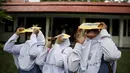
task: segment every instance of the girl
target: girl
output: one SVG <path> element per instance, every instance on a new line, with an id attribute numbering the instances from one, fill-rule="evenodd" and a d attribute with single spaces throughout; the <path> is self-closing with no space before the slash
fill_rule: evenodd
<path id="1" fill-rule="evenodd" d="M 52 47 L 48 53 L 47 53 L 47 49 L 46 48 L 43 49 L 46 49 L 46 50 L 43 50 L 45 51 L 41 53 L 36 60 L 36 63 L 39 65 L 43 65 L 42 72 L 43 73 L 68 73 L 68 64 L 67 60 L 69 56 L 72 51 L 72 48 L 68 46 L 70 46 L 69 36 L 70 37 L 69 35 L 65 34 L 61 34 L 55 37 L 57 38 L 57 39 L 55 43 Z"/>

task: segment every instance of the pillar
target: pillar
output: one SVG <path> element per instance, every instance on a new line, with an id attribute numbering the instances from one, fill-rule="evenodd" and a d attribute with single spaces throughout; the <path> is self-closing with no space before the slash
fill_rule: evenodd
<path id="1" fill-rule="evenodd" d="M 120 23 L 119 36 L 119 47 L 123 47 L 123 31 L 124 23 L 124 19 L 122 18 L 120 19 Z M 116 28 L 115 27 L 115 29 L 116 29 Z"/>
<path id="2" fill-rule="evenodd" d="M 81 17 L 80 20 L 80 24 L 85 23 L 86 22 L 85 17 Z"/>
<path id="3" fill-rule="evenodd" d="M 49 32 L 50 28 L 49 30 L 50 24 L 50 17 L 46 17 L 46 29 L 45 27 L 46 30 L 45 35 L 46 41 L 47 43 L 47 39 L 49 35 Z"/>
<path id="4" fill-rule="evenodd" d="M 50 31 L 49 36 L 50 38 L 53 34 L 53 17 L 51 17 L 50 20 Z"/>
<path id="5" fill-rule="evenodd" d="M 110 26 L 109 31 L 112 36 L 112 19 L 110 19 Z"/>
<path id="6" fill-rule="evenodd" d="M 16 17 L 14 17 L 14 24 L 13 31 L 16 31 L 16 29 L 18 26 L 18 18 Z"/>

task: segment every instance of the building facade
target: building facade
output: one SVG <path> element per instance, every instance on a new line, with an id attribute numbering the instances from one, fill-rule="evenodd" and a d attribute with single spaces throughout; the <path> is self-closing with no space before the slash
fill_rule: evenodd
<path id="1" fill-rule="evenodd" d="M 66 34 L 67 33 L 73 36 L 77 30 L 78 27 L 81 23 L 86 22 L 104 22 L 107 24 L 108 28 L 107 27 L 108 32 L 112 35 L 112 38 L 118 47 L 130 47 L 130 3 L 113 3 L 95 2 L 71 2 L 73 1 L 66 2 L 62 1 L 58 2 L 24 2 L 21 0 L 12 0 L 12 1 L 5 3 L 2 8 L 7 10 L 5 12 L 12 16 L 14 21 L 8 21 L 6 20 L 5 24 L 0 25 L 0 31 L 1 37 L 0 41 L 4 42 L 15 32 L 16 28 L 22 26 L 27 28 L 32 26 L 34 24 L 38 24 L 41 28 L 42 26 L 42 30 L 45 35 L 45 37 L 54 36 L 60 33 L 61 33 L 62 30 L 66 30 Z M 26 34 L 25 36 L 21 36 L 19 41 L 22 42 L 24 42 L 27 38 Z M 73 42 L 73 38 L 71 38 L 72 40 Z"/>

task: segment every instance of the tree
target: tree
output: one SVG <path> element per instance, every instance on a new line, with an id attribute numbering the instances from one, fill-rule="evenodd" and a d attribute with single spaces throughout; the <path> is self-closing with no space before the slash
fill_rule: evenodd
<path id="1" fill-rule="evenodd" d="M 6 3 L 6 0 L 0 0 L 0 24 L 3 24 L 5 22 L 2 20 L 8 20 L 12 21 L 12 17 L 8 15 L 5 13 L 3 12 L 6 11 L 2 9 L 2 6 L 5 1 Z"/>

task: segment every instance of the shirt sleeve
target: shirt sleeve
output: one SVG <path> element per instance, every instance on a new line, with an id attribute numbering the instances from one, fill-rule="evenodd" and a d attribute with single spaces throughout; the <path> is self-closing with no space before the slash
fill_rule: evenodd
<path id="1" fill-rule="evenodd" d="M 45 38 L 42 32 L 43 31 L 39 31 L 37 38 L 37 41 L 43 45 L 45 45 Z"/>
<path id="2" fill-rule="evenodd" d="M 63 54 L 65 54 L 68 58 L 72 52 L 72 48 L 71 47 L 67 47 L 63 52 Z"/>
<path id="3" fill-rule="evenodd" d="M 37 38 L 36 34 L 32 33 L 30 37 L 29 43 L 30 45 L 31 46 L 36 43 L 37 43 Z"/>
<path id="4" fill-rule="evenodd" d="M 64 49 L 62 55 L 63 57 L 64 69 L 66 73 L 69 73 L 68 68 L 68 58 L 72 52 L 72 48 L 71 47 L 67 47 L 66 49 L 65 47 L 65 51 Z"/>
<path id="5" fill-rule="evenodd" d="M 47 56 L 47 52 L 48 52 L 47 48 L 43 48 L 43 50 L 36 58 L 35 63 L 40 66 L 43 66 L 45 62 Z"/>
<path id="6" fill-rule="evenodd" d="M 68 63 L 67 59 L 68 59 L 67 55 L 63 54 L 62 57 L 63 55 L 63 59 L 64 69 L 65 73 L 69 73 L 68 68 Z"/>
<path id="7" fill-rule="evenodd" d="M 36 43 L 32 45 L 30 49 L 29 54 L 31 57 L 35 58 L 39 55 L 40 55 L 41 52 L 42 54 L 44 46 L 39 46 L 38 43 Z"/>
<path id="8" fill-rule="evenodd" d="M 15 43 L 17 40 L 19 36 L 17 34 L 13 34 L 13 36 L 11 36 L 11 38 L 5 43 L 4 47 L 4 51 L 14 54 L 19 54 L 22 46 L 24 44 L 15 45 Z"/>
<path id="9" fill-rule="evenodd" d="M 73 51 L 70 55 L 68 61 L 68 67 L 70 71 L 74 72 L 78 70 L 81 58 L 81 52 L 82 44 L 76 43 L 75 47 L 74 47 Z"/>
<path id="10" fill-rule="evenodd" d="M 40 30 L 38 34 L 37 36 L 37 38 L 35 34 L 33 34 L 31 35 L 31 39 L 29 40 L 32 40 L 34 42 L 31 47 L 29 53 L 30 56 L 34 58 L 36 58 L 39 54 L 43 52 L 44 45 L 42 44 L 45 44 L 45 40 L 44 36 Z M 32 42 L 31 41 L 31 43 L 32 43 Z"/>
<path id="11" fill-rule="evenodd" d="M 109 61 L 113 61 L 117 60 L 121 57 L 121 53 L 116 46 L 114 42 L 113 42 L 111 38 L 104 38 L 102 39 L 101 40 L 101 45 L 103 52 L 104 56 L 104 60 Z"/>
<path id="12" fill-rule="evenodd" d="M 99 41 L 100 41 L 101 47 L 103 51 L 104 56 L 104 60 L 109 61 L 113 61 L 117 60 L 121 57 L 121 53 L 118 49 L 113 41 L 112 42 L 111 36 L 107 31 L 106 29 L 103 29 L 100 34 L 101 34 L 102 37 L 101 38 Z"/>

